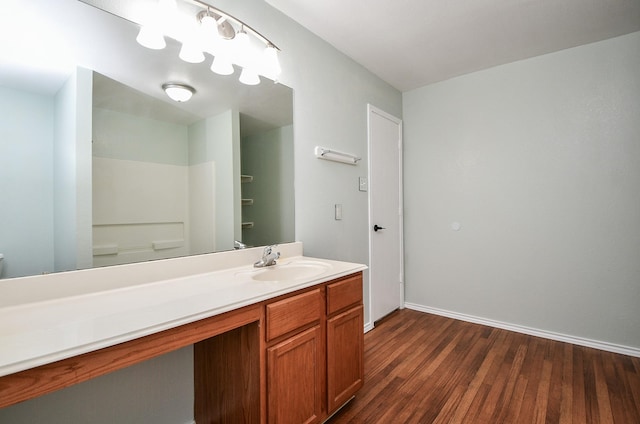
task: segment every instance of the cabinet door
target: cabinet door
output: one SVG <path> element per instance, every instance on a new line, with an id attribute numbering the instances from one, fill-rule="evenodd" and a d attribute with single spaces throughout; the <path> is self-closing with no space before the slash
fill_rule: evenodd
<path id="1" fill-rule="evenodd" d="M 315 326 L 288 339 L 272 347 L 267 350 L 268 419 L 269 423 L 288 424 L 314 423 L 318 422 L 322 413 L 321 407 L 322 395 L 322 374 L 324 370 L 322 354 L 324 347 L 321 341 L 321 331 L 320 326 Z"/>
<path id="2" fill-rule="evenodd" d="M 327 323 L 327 375 L 328 409 L 329 415 L 346 402 L 362 387 L 364 380 L 364 351 L 363 306 L 360 305 L 329 319 Z"/>

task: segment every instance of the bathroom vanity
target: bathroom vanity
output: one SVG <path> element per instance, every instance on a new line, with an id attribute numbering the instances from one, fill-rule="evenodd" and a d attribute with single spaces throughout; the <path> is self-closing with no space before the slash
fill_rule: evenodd
<path id="1" fill-rule="evenodd" d="M 30 399 L 134 364 L 188 345 L 194 345 L 195 422 L 303 423 L 322 422 L 352 397 L 363 384 L 363 318 L 362 275 L 364 265 L 303 257 L 300 242 L 280 246 L 283 255 L 275 267 L 256 269 L 250 266 L 260 254 L 262 249 L 233 252 L 11 280 L 20 283 L 9 290 L 5 283 L 0 288 L 0 336 L 0 408 Z"/>

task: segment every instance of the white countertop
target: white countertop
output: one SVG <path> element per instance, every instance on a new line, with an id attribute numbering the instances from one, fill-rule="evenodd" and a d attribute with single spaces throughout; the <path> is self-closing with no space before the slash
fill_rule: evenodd
<path id="1" fill-rule="evenodd" d="M 323 265 L 311 278 L 290 279 L 286 281 L 257 281 L 252 277 L 261 270 L 252 267 L 253 260 L 260 255 L 261 249 L 249 249 L 245 252 L 226 252 L 211 260 L 211 270 L 189 274 L 188 268 L 202 270 L 207 267 L 194 265 L 194 259 L 182 258 L 185 263 L 175 260 L 167 266 L 167 261 L 55 274 L 56 282 L 69 281 L 68 285 L 55 290 L 55 282 L 46 281 L 48 276 L 29 277 L 0 283 L 0 331 L 0 376 L 6 375 L 138 338 L 252 304 L 366 269 L 365 265 L 346 262 L 304 257 L 298 242 L 281 248 L 288 253 L 281 257 L 276 267 L 285 267 L 300 264 Z M 172 278 L 162 279 L 154 278 L 140 279 L 142 274 L 154 267 L 172 267 L 165 270 Z M 246 259 L 248 265 L 225 267 L 225 263 L 234 265 Z M 77 284 L 74 280 L 84 280 L 84 285 Z M 201 255 L 200 264 L 209 255 Z"/>

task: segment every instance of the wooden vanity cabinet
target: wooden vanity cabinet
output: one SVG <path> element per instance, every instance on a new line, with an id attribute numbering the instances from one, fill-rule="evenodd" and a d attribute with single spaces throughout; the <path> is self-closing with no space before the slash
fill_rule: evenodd
<path id="1" fill-rule="evenodd" d="M 122 343 L 0 377 L 0 408 L 52 392 L 193 344 L 194 356 L 194 414 L 197 424 L 218 423 L 263 423 L 294 424 L 322 422 L 353 396 L 363 383 L 363 339 L 362 272 L 354 274 L 269 300 L 250 305 Z"/>
<path id="2" fill-rule="evenodd" d="M 364 343 L 363 330 L 364 322 L 362 284 L 362 278 L 361 273 L 327 285 L 327 379 L 328 415 L 332 414 L 352 397 L 364 385 Z"/>
<path id="3" fill-rule="evenodd" d="M 324 367 L 324 348 L 322 327 L 324 303 L 323 288 L 315 289 L 280 300 L 266 305 L 267 376 L 267 400 L 268 422 L 284 424 L 318 423 L 322 415 L 322 395 Z"/>
<path id="4" fill-rule="evenodd" d="M 265 333 L 267 364 L 267 419 L 269 423 L 287 424 L 320 423 L 346 402 L 362 387 L 364 374 L 363 359 L 363 328 L 362 273 L 331 281 L 313 289 L 282 298 L 266 305 L 265 313 L 266 329 Z"/>

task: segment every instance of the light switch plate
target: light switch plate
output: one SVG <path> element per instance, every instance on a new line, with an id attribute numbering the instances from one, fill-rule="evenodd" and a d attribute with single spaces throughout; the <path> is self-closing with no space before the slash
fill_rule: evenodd
<path id="1" fill-rule="evenodd" d="M 366 192 L 368 191 L 368 179 L 365 177 L 359 177 L 359 191 Z"/>
<path id="2" fill-rule="evenodd" d="M 342 204 L 335 204 L 335 220 L 342 220 Z"/>

